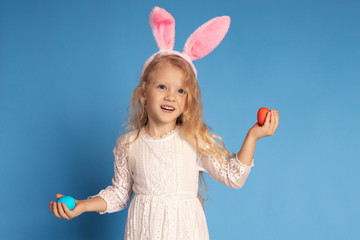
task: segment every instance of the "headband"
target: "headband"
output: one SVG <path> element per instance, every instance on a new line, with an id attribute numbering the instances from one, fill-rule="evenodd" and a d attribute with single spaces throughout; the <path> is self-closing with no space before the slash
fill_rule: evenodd
<path id="1" fill-rule="evenodd" d="M 208 21 L 195 30 L 187 39 L 182 52 L 180 52 L 173 50 L 175 39 L 175 21 L 172 15 L 164 9 L 155 6 L 150 13 L 149 18 L 149 23 L 153 33 L 154 37 L 159 49 L 159 51 L 150 56 L 145 63 L 142 69 L 141 76 L 142 76 L 149 63 L 153 60 L 155 56 L 164 54 L 165 55 L 174 54 L 179 56 L 186 60 L 191 65 L 196 77 L 197 75 L 197 71 L 192 61 L 195 60 L 200 59 L 207 55 L 215 49 L 224 38 L 230 26 L 230 17 L 226 16 L 216 17 Z"/>

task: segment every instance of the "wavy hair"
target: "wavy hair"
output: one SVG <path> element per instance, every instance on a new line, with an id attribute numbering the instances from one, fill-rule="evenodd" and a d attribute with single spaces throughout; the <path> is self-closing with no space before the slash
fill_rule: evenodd
<path id="1" fill-rule="evenodd" d="M 224 158 L 232 155 L 226 149 L 223 141 L 220 136 L 210 133 L 210 128 L 204 123 L 200 88 L 195 75 L 189 63 L 180 56 L 172 54 L 165 54 L 167 55 L 158 54 L 147 67 L 144 72 L 137 87 L 135 88 L 131 97 L 130 107 L 128 117 L 127 126 L 124 132 L 136 131 L 136 136 L 132 142 L 134 142 L 139 136 L 141 128 L 147 124 L 148 118 L 144 103 L 141 98 L 152 78 L 154 73 L 160 68 L 166 64 L 170 64 L 171 66 L 181 70 L 184 78 L 186 95 L 186 101 L 183 113 L 176 119 L 176 124 L 181 126 L 180 134 L 201 153 L 208 155 L 215 156 L 218 162 Z M 203 175 L 203 171 L 199 171 L 199 182 L 198 197 L 204 209 L 205 196 L 204 191 L 208 196 L 208 189 Z M 221 143 L 216 142 L 215 139 L 219 139 Z M 202 181 L 204 186 L 200 186 Z"/>

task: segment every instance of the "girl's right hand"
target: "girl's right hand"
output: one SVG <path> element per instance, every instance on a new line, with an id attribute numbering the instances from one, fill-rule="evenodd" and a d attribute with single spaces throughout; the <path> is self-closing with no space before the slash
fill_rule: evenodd
<path id="1" fill-rule="evenodd" d="M 80 215 L 86 211 L 86 206 L 84 202 L 80 200 L 74 200 L 76 201 L 76 205 L 74 209 L 73 210 L 69 210 L 65 203 L 61 203 L 50 201 L 50 206 L 49 204 L 50 210 L 56 217 L 65 219 L 69 220 L 76 217 Z M 64 196 L 65 195 L 60 194 L 56 194 L 56 198 L 58 199 Z"/>

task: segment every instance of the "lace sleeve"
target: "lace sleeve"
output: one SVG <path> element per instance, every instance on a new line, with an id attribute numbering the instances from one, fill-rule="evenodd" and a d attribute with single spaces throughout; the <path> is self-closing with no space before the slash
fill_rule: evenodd
<path id="1" fill-rule="evenodd" d="M 113 150 L 114 156 L 114 176 L 112 180 L 112 184 L 105 189 L 101 190 L 97 195 L 89 197 L 90 198 L 94 197 L 99 196 L 103 198 L 107 204 L 107 209 L 103 212 L 99 212 L 100 214 L 116 212 L 122 210 L 127 206 L 131 199 L 133 191 L 132 190 L 133 180 L 128 165 L 128 154 L 127 150 L 125 146 L 125 135 L 124 135 L 117 139 L 115 146 Z"/>
<path id="2" fill-rule="evenodd" d="M 253 158 L 250 167 L 244 164 L 238 160 L 236 154 L 232 153 L 234 154 L 230 157 L 217 158 L 213 156 L 201 154 L 198 154 L 197 163 L 198 170 L 207 172 L 213 179 L 217 181 L 222 183 L 231 188 L 237 189 L 241 188 L 244 184 L 251 170 L 254 165 L 254 160 Z"/>
<path id="3" fill-rule="evenodd" d="M 246 180 L 251 170 L 254 165 L 253 160 L 250 166 L 248 166 L 242 163 L 237 159 L 236 154 L 230 158 L 215 159 L 215 157 L 201 154 L 198 160 L 198 168 L 200 171 L 204 171 L 208 173 L 213 179 L 222 183 L 231 188 L 238 189 L 242 187 Z"/>

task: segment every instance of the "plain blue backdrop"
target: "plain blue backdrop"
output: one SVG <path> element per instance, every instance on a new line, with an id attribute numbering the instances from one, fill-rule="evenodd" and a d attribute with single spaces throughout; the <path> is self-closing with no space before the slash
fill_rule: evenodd
<path id="1" fill-rule="evenodd" d="M 235 191 L 205 175 L 210 194 L 205 211 L 211 239 L 359 239 L 360 195 L 359 152 L 360 54 L 360 1 L 292 1 L 242 0 L 227 1 L 37 1 L 0 1 L 0 160 L 1 212 L 0 225 L 1 239 L 123 239 L 127 209 L 113 214 L 86 213 L 70 221 L 55 218 L 49 210 L 49 201 L 54 200 L 57 192 L 83 199 L 98 192 L 110 184 L 113 176 L 113 149 L 116 140 L 123 132 L 121 126 L 126 120 L 131 93 L 138 82 L 142 66 L 146 59 L 157 50 L 148 22 L 148 15 L 154 6 L 163 7 L 173 15 L 176 21 L 176 36 L 175 49 L 181 51 L 188 36 L 199 26 L 215 16 L 229 15 L 232 20 L 229 31 L 221 44 L 205 58 L 194 62 L 202 92 L 205 120 L 215 133 L 223 137 L 228 150 L 235 152 L 239 150 L 247 132 L 256 121 L 257 110 L 263 106 L 280 111 L 280 122 L 276 135 L 258 140 L 254 156 L 255 165 L 243 188 Z"/>

